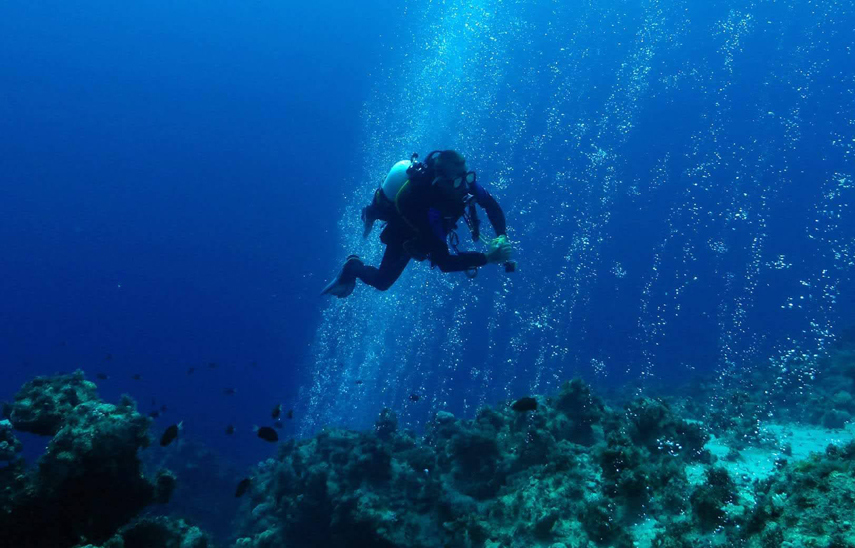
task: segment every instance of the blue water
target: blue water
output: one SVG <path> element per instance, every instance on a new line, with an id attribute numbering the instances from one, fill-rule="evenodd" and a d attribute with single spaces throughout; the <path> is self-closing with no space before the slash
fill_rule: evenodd
<path id="1" fill-rule="evenodd" d="M 549 391 L 571 376 L 582 375 L 600 389 L 638 390 L 699 374 L 728 375 L 766 365 L 800 388 L 839 331 L 854 324 L 855 214 L 854 12 L 849 2 L 664 1 L 618 2 L 321 2 L 48 3 L 6 2 L 0 9 L 0 241 L 2 248 L 0 335 L 4 399 L 35 374 L 81 369 L 111 375 L 98 386 L 108 401 L 128 392 L 144 411 L 167 405 L 157 427 L 184 420 L 185 436 L 205 443 L 240 464 L 250 464 L 274 452 L 250 433 L 279 401 L 296 412 L 282 436 L 308 435 L 325 424 L 366 427 L 384 405 L 395 408 L 413 428 L 440 408 L 463 414 L 499 399 Z M 387 294 L 360 286 L 348 300 L 322 300 L 317 294 L 347 254 L 357 252 L 376 264 L 382 251 L 376 234 L 362 242 L 358 213 L 393 162 L 438 148 L 459 148 L 506 212 L 520 270 L 482 269 L 475 282 L 414 263 Z M 234 438 L 222 434 L 230 422 L 238 428 Z"/>
<path id="2" fill-rule="evenodd" d="M 183 420 L 188 433 L 250 462 L 271 449 L 224 437 L 221 430 L 230 422 L 245 433 L 267 416 L 276 401 L 292 406 L 319 311 L 318 287 L 339 258 L 334 256 L 343 192 L 359 159 L 360 111 L 371 84 L 370 69 L 380 60 L 382 24 L 372 14 L 334 1 L 303 6 L 275 2 L 118 5 L 112 2 L 90 2 L 83 6 L 13 1 L 0 8 L 0 67 L 3 91 L 0 100 L 0 240 L 2 247 L 0 338 L 3 378 L 0 398 L 7 399 L 30 376 L 78 368 L 111 376 L 98 387 L 108 401 L 129 392 L 148 413 L 151 397 L 168 408 L 161 425 Z M 223 396 L 224 388 L 236 388 L 235 396 Z"/>
<path id="3" fill-rule="evenodd" d="M 365 175 L 353 192 L 343 225 L 343 253 L 356 251 L 377 261 L 380 246 L 359 241 L 357 211 L 387 167 L 413 149 L 460 148 L 508 213 L 511 239 L 518 244 L 519 271 L 511 276 L 486 267 L 476 283 L 419 267 L 411 268 L 387 296 L 363 290 L 325 310 L 313 347 L 314 371 L 302 432 L 310 432 L 326 422 L 365 426 L 383 405 L 393 407 L 415 428 L 438 409 L 470 414 L 480 405 L 533 392 L 549 392 L 569 377 L 580 375 L 602 390 L 639 391 L 700 375 L 732 376 L 762 367 L 788 389 L 803 389 L 839 330 L 853 323 L 853 145 L 852 8 L 844 2 L 650 2 L 429 4 L 412 13 L 412 34 L 402 33 L 402 48 L 411 55 L 385 69 L 368 106 Z M 427 396 L 419 406 L 407 401 L 413 389 Z"/>

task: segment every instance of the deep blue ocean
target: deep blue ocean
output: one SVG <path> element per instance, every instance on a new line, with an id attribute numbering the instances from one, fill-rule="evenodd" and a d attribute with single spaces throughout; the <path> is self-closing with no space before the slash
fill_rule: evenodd
<path id="1" fill-rule="evenodd" d="M 808 387 L 818 362 L 841 333 L 855 325 L 855 10 L 850 2 L 788 0 L 486 1 L 147 2 L 93 2 L 3 2 L 0 15 L 0 400 L 8 399 L 32 376 L 82 368 L 108 402 L 127 392 L 145 413 L 165 406 L 153 430 L 183 421 L 182 438 L 203 444 L 241 468 L 273 455 L 276 450 L 253 435 L 253 426 L 268 424 L 275 404 L 294 411 L 279 434 L 285 439 L 313 434 L 325 425 L 368 428 L 384 406 L 397 410 L 403 424 L 416 430 L 439 409 L 470 417 L 480 405 L 552 390 L 577 375 L 602 392 L 639 392 L 701 375 L 724 376 L 760 368 L 797 390 Z M 364 241 L 359 213 L 394 162 L 437 149 L 458 149 L 505 211 L 518 268 L 513 274 L 487 265 L 474 280 L 414 262 L 390 290 L 382 293 L 360 284 L 347 300 L 318 295 L 351 252 L 376 265 L 383 252 L 379 227 Z M 460 234 L 465 249 L 487 248 L 472 242 L 464 226 Z"/>
<path id="2" fill-rule="evenodd" d="M 3 243 L 0 327 L 3 362 L 2 398 L 8 399 L 32 375 L 83 368 L 93 379 L 98 372 L 111 377 L 98 383 L 103 397 L 114 400 L 123 392 L 134 396 L 142 412 L 168 405 L 162 425 L 183 420 L 188 433 L 238 457 L 255 460 L 263 448 L 221 435 L 228 422 L 248 432 L 279 402 L 294 406 L 322 302 L 317 296 L 324 279 L 339 260 L 335 255 L 344 194 L 359 163 L 360 115 L 371 84 L 370 70 L 381 61 L 383 25 L 371 14 L 342 3 L 148 3 L 132 6 L 100 1 L 76 5 L 7 2 L 0 10 L 0 71 L 2 75 L 0 239 Z M 238 392 L 226 398 L 227 387 Z"/>

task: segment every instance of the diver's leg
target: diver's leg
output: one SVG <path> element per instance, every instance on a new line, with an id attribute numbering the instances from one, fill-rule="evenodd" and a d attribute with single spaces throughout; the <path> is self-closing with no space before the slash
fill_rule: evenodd
<path id="1" fill-rule="evenodd" d="M 401 242 L 394 242 L 387 246 L 379 268 L 365 265 L 360 261 L 357 264 L 354 260 L 351 270 L 355 275 L 359 279 L 368 285 L 382 291 L 389 289 L 400 276 L 408 264 L 410 257 L 406 252 Z"/>
<path id="2" fill-rule="evenodd" d="M 363 238 L 367 239 L 371 232 L 375 221 L 383 218 L 383 209 L 380 200 L 383 198 L 381 189 L 378 189 L 374 195 L 371 204 L 363 208 L 361 213 L 361 217 L 363 224 Z"/>

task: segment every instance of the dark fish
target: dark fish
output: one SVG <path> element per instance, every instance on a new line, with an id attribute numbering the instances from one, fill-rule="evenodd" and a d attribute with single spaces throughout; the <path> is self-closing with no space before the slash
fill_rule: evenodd
<path id="1" fill-rule="evenodd" d="M 232 388 L 225 388 L 223 392 L 226 395 L 233 395 L 237 393 L 236 389 Z"/>
<path id="2" fill-rule="evenodd" d="M 420 395 L 416 393 L 412 393 L 409 397 L 409 400 L 413 402 L 418 402 L 421 398 L 421 396 Z"/>
<path id="3" fill-rule="evenodd" d="M 522 413 L 530 411 L 535 411 L 538 406 L 537 400 L 532 397 L 523 397 L 514 402 L 511 407 L 514 411 Z"/>
<path id="4" fill-rule="evenodd" d="M 257 361 L 252 361 L 250 364 L 251 367 L 253 368 L 257 368 L 258 366 L 258 365 Z"/>
<path id="5" fill-rule="evenodd" d="M 274 442 L 278 441 L 278 434 L 273 428 L 266 426 L 260 428 L 256 427 L 256 432 L 258 437 L 266 441 L 270 442 Z"/>
<path id="6" fill-rule="evenodd" d="M 218 367 L 218 364 L 215 362 L 210 362 L 209 361 L 208 366 L 210 369 L 214 369 Z"/>
<path id="7" fill-rule="evenodd" d="M 288 419 L 293 419 L 293 409 L 289 409 L 287 412 L 286 417 Z"/>
<path id="8" fill-rule="evenodd" d="M 364 381 L 361 379 L 359 379 L 355 381 L 355 384 L 358 385 L 362 385 Z"/>
<path id="9" fill-rule="evenodd" d="M 183 423 L 175 424 L 168 427 L 164 432 L 160 440 L 160 445 L 163 447 L 167 446 L 178 437 L 179 432 L 182 427 Z"/>
<path id="10" fill-rule="evenodd" d="M 112 360 L 113 357 L 112 354 L 108 353 L 105 357 L 105 360 L 108 361 Z"/>
<path id="11" fill-rule="evenodd" d="M 158 410 L 152 410 L 148 415 L 149 417 L 154 419 L 159 417 L 160 413 Z"/>
<path id="12" fill-rule="evenodd" d="M 165 412 L 167 411 L 167 407 L 164 403 L 163 405 L 161 405 L 160 410 L 161 412 Z"/>
<path id="13" fill-rule="evenodd" d="M 274 427 L 278 429 L 282 429 L 284 425 L 281 420 L 278 420 L 274 422 Z"/>
<path id="14" fill-rule="evenodd" d="M 251 478 L 246 478 L 241 480 L 238 485 L 235 493 L 235 497 L 238 498 L 245 494 L 249 488 L 251 483 Z"/>
<path id="15" fill-rule="evenodd" d="M 235 428 L 233 425 L 229 424 L 225 429 L 225 433 L 228 435 L 230 435 L 234 434 L 235 430 Z"/>
<path id="16" fill-rule="evenodd" d="M 190 375 L 194 373 L 195 369 L 195 367 L 189 367 L 187 371 L 187 374 Z"/>
<path id="17" fill-rule="evenodd" d="M 101 380 L 106 380 L 110 377 L 107 374 L 103 373 L 97 373 L 96 377 Z"/>
<path id="18" fill-rule="evenodd" d="M 282 408 L 282 404 L 279 404 L 273 408 L 272 414 L 272 418 L 275 419 L 279 418 L 281 413 Z"/>
<path id="19" fill-rule="evenodd" d="M 151 405 L 154 406 L 156 405 L 156 398 L 152 397 L 151 400 Z"/>
<path id="20" fill-rule="evenodd" d="M 132 374 L 132 379 L 135 380 L 141 380 L 141 375 L 139 374 L 134 374 L 133 376 Z"/>

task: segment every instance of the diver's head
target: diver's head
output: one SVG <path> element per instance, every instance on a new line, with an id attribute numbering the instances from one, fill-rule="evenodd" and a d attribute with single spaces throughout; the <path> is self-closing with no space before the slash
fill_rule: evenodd
<path id="1" fill-rule="evenodd" d="M 466 160 L 460 153 L 454 150 L 443 150 L 434 155 L 432 166 L 438 176 L 448 179 L 453 179 L 458 176 L 466 173 Z"/>
<path id="2" fill-rule="evenodd" d="M 435 177 L 433 183 L 448 189 L 462 193 L 468 192 L 470 185 L 475 182 L 475 173 L 467 171 L 466 160 L 460 153 L 454 150 L 445 150 L 432 154 L 432 159 L 431 166 L 434 170 Z"/>

